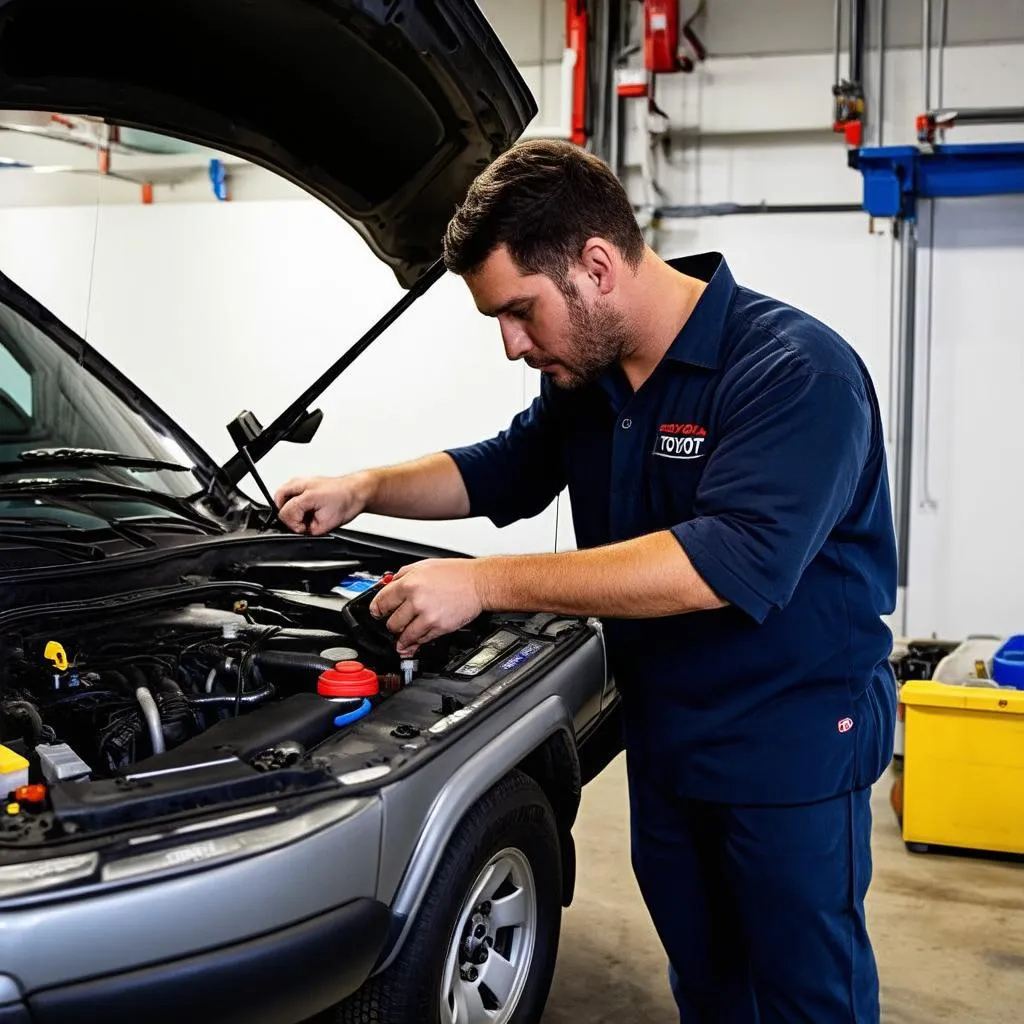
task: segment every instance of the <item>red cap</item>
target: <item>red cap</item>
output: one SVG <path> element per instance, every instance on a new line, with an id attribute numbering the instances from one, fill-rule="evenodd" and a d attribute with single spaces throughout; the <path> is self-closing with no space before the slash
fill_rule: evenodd
<path id="1" fill-rule="evenodd" d="M 32 784 L 19 787 L 15 790 L 14 795 L 15 800 L 19 802 L 32 804 L 43 803 L 46 798 L 46 786 L 41 784 Z"/>
<path id="2" fill-rule="evenodd" d="M 386 585 L 392 582 L 395 578 L 395 574 L 388 572 L 382 576 L 381 581 L 380 581 L 382 585 Z"/>
<path id="3" fill-rule="evenodd" d="M 379 693 L 378 675 L 358 661 L 345 661 L 336 663 L 335 667 L 322 673 L 318 679 L 318 693 L 324 697 L 343 698 L 372 697 Z"/>

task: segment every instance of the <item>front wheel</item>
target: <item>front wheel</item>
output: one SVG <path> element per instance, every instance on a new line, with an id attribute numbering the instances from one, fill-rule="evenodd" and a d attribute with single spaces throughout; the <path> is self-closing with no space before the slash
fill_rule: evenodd
<path id="1" fill-rule="evenodd" d="M 557 953 L 561 916 L 562 873 L 557 823 L 545 794 L 533 779 L 518 771 L 509 774 L 480 799 L 455 831 L 397 961 L 338 1008 L 337 1024 L 535 1024 L 540 1020 L 550 988 Z"/>

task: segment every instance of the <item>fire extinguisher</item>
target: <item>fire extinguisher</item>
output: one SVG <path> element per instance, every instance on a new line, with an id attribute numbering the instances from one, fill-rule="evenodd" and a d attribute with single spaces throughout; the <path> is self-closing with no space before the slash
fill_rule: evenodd
<path id="1" fill-rule="evenodd" d="M 701 0 L 694 14 L 689 17 L 680 30 L 679 19 L 679 0 L 644 0 L 644 51 L 645 67 L 650 74 L 682 72 L 691 72 L 694 67 L 694 59 L 679 52 L 681 37 L 686 40 L 698 61 L 703 61 L 707 56 L 705 48 L 693 29 L 692 24 L 704 11 L 706 0 Z"/>

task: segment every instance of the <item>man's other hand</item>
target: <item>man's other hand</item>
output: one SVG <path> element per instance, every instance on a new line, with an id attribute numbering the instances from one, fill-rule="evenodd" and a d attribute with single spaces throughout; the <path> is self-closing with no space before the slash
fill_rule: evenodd
<path id="1" fill-rule="evenodd" d="M 363 512 L 366 504 L 365 486 L 361 475 L 353 474 L 339 477 L 305 477 L 292 479 L 279 488 L 275 495 L 280 520 L 294 532 L 318 536 L 347 523 Z"/>
<path id="2" fill-rule="evenodd" d="M 470 559 L 441 558 L 424 560 L 402 568 L 391 582 L 384 586 L 371 604 L 371 614 L 386 620 L 387 628 L 397 636 L 397 651 L 401 657 L 412 657 L 421 645 L 459 629 L 480 615 L 483 610 L 477 579 L 477 561 Z"/>

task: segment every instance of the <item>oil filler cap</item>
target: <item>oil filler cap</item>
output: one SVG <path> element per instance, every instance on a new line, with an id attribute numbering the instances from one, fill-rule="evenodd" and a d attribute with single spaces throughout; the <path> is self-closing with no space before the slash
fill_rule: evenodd
<path id="1" fill-rule="evenodd" d="M 357 661 L 342 661 L 320 675 L 318 683 L 318 693 L 323 696 L 332 698 L 371 697 L 379 694 L 379 683 L 377 674 Z"/>

